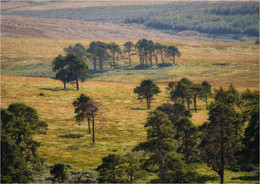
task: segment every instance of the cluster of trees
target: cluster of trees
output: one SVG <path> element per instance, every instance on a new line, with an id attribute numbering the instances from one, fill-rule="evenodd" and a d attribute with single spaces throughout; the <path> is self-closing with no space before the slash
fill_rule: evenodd
<path id="1" fill-rule="evenodd" d="M 118 65 L 119 59 L 124 58 L 123 53 L 127 54 L 128 60 L 128 65 L 131 66 L 132 64 L 132 60 L 131 56 L 137 53 L 139 57 L 140 61 L 140 65 L 146 67 L 153 65 L 153 58 L 155 58 L 156 64 L 159 64 L 159 57 L 161 57 L 161 62 L 163 65 L 166 61 L 166 57 L 172 57 L 173 64 L 175 64 L 175 58 L 182 56 L 177 47 L 173 46 L 169 46 L 163 45 L 159 43 L 154 43 L 152 40 L 142 39 L 135 44 L 130 41 L 126 42 L 123 46 L 124 46 L 123 51 L 118 44 L 114 43 L 107 43 L 100 41 L 94 41 L 90 43 L 89 48 L 86 49 L 82 44 L 78 43 L 73 46 L 69 46 L 63 50 L 67 53 L 65 57 L 61 55 L 57 56 L 52 62 L 53 66 L 53 71 L 56 72 L 55 79 L 62 81 L 64 85 L 64 90 L 66 90 L 66 84 L 75 82 L 77 90 L 79 90 L 79 80 L 83 81 L 89 76 L 88 71 L 88 66 L 85 61 L 87 60 L 91 62 L 93 66 L 93 72 L 96 73 L 99 69 L 99 72 L 104 73 L 104 65 L 108 60 L 111 67 L 115 69 Z"/>
<path id="2" fill-rule="evenodd" d="M 180 102 L 184 105 L 186 101 L 188 110 L 190 110 L 190 104 L 194 103 L 194 109 L 196 113 L 197 111 L 197 99 L 199 98 L 205 101 L 206 103 L 206 110 L 208 105 L 208 98 L 212 97 L 212 92 L 211 85 L 206 81 L 205 81 L 201 84 L 197 84 L 193 82 L 186 78 L 182 78 L 180 81 L 176 82 L 170 82 L 166 88 L 167 95 L 168 93 L 169 95 L 171 100 L 175 102 Z M 140 85 L 134 89 L 134 93 L 138 94 L 138 99 L 141 101 L 145 99 L 147 103 L 147 108 L 150 109 L 151 107 L 151 102 L 153 98 L 153 96 L 161 92 L 159 88 L 153 81 L 148 79 L 149 80 L 143 80 Z"/>
<path id="3" fill-rule="evenodd" d="M 134 158 L 129 156 L 111 154 L 102 159 L 102 164 L 96 168 L 99 173 L 99 182 L 132 182 L 131 176 L 135 175 L 140 176 L 140 172 L 144 177 L 152 173 L 156 173 L 159 178 L 149 181 L 159 183 L 184 183 L 205 182 L 199 173 L 196 173 L 196 165 L 202 163 L 206 163 L 219 175 L 221 183 L 224 183 L 224 175 L 225 169 L 239 169 L 244 170 L 253 169 L 252 164 L 258 165 L 259 159 L 259 92 L 247 90 L 245 92 L 239 93 L 231 84 L 228 89 L 215 89 L 214 96 L 214 102 L 209 105 L 209 120 L 197 128 L 190 120 L 191 115 L 190 111 L 186 108 L 182 102 L 175 101 L 174 104 L 167 103 L 161 105 L 154 110 L 150 112 L 145 125 L 147 129 L 147 141 L 141 143 L 132 150 L 132 154 L 136 155 Z M 129 168 L 123 167 L 127 165 L 132 167 Z M 145 178 L 136 178 L 141 181 Z M 151 84 L 150 88 L 155 88 Z M 139 162 L 135 162 L 138 157 Z"/>
<path id="4" fill-rule="evenodd" d="M 35 109 L 26 105 L 22 103 L 14 103 L 9 105 L 8 109 L 1 109 L 1 183 L 27 183 L 33 181 L 32 173 L 33 175 L 33 170 L 38 171 L 40 170 L 43 163 L 43 159 L 37 155 L 37 150 L 40 145 L 40 143 L 34 140 L 33 137 L 36 134 L 45 134 L 48 126 L 45 122 L 40 120 Z"/>

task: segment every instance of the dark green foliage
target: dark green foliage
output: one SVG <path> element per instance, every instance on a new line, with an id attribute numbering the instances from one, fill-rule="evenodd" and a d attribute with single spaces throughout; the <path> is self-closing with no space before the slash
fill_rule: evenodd
<path id="1" fill-rule="evenodd" d="M 106 157 L 103 157 L 102 160 L 102 164 L 98 166 L 96 170 L 98 171 L 99 175 L 98 182 L 103 183 L 116 183 L 120 182 L 120 179 L 123 173 L 122 167 L 121 165 L 122 161 L 119 155 L 114 154 L 110 154 Z"/>
<path id="2" fill-rule="evenodd" d="M 27 164 L 20 150 L 20 149 L 11 139 L 4 135 L 2 135 L 1 138 L 1 183 L 27 183 L 32 181 L 32 173 Z"/>
<path id="3" fill-rule="evenodd" d="M 94 130 L 95 118 L 99 109 L 99 106 L 101 106 L 101 103 L 96 101 L 92 100 L 88 97 L 83 94 L 82 94 L 73 102 L 73 106 L 77 108 L 75 108 L 75 113 L 77 113 L 76 117 L 76 121 L 80 122 L 84 120 L 86 118 L 88 121 L 89 134 L 91 133 L 90 126 L 90 121 L 92 118 L 92 133 L 93 143 L 95 143 L 95 132 Z"/>
<path id="4" fill-rule="evenodd" d="M 187 106 L 189 110 L 192 96 L 192 91 L 191 87 L 193 83 L 188 79 L 186 78 L 182 78 L 177 84 L 177 85 L 174 91 L 172 91 L 170 95 L 170 99 L 176 102 L 177 101 L 180 99 L 181 99 L 181 101 L 184 105 L 185 99 L 187 102 Z"/>
<path id="5" fill-rule="evenodd" d="M 211 166 L 214 171 L 217 172 L 220 177 L 220 182 L 224 184 L 224 169 L 229 166 L 235 163 L 234 154 L 242 148 L 241 139 L 241 129 L 243 124 L 242 120 L 241 115 L 234 111 L 230 106 L 226 105 L 221 102 L 217 102 L 211 105 L 209 115 L 209 122 L 203 125 L 204 129 L 204 134 L 202 138 L 200 146 L 202 159 L 210 166 Z"/>
<path id="6" fill-rule="evenodd" d="M 74 45 L 74 47 L 70 45 L 69 47 L 65 48 L 64 47 L 64 51 L 68 54 L 73 54 L 77 56 L 82 59 L 83 59 L 86 54 L 86 49 L 82 44 L 78 43 Z"/>
<path id="7" fill-rule="evenodd" d="M 180 143 L 178 151 L 184 154 L 185 161 L 188 163 L 193 161 L 196 160 L 196 156 L 198 155 L 196 148 L 197 144 L 197 129 L 189 119 L 185 117 L 176 122 L 175 126 L 177 131 L 177 135 L 176 135 Z"/>
<path id="8" fill-rule="evenodd" d="M 176 56 L 179 57 L 181 56 L 181 54 L 178 49 L 178 48 L 174 46 L 170 46 L 168 47 L 167 48 L 167 54 L 172 57 L 173 61 L 173 64 L 175 64 L 175 58 Z"/>
<path id="9" fill-rule="evenodd" d="M 37 149 L 40 145 L 39 143 L 33 140 L 33 135 L 38 134 L 45 134 L 47 129 L 47 124 L 39 119 L 38 115 L 36 110 L 22 103 L 16 103 L 9 105 L 8 109 L 1 109 L 1 182 L 13 182 L 24 183 L 32 181 L 32 173 L 29 167 L 38 170 L 41 168 L 43 161 L 44 160 L 37 155 Z"/>
<path id="10" fill-rule="evenodd" d="M 206 81 L 205 80 L 202 84 L 202 90 L 201 88 L 200 98 L 204 100 L 205 100 L 206 104 L 206 110 L 208 107 L 208 98 L 211 97 L 212 97 L 211 84 Z"/>
<path id="11" fill-rule="evenodd" d="M 141 102 L 144 99 L 146 99 L 147 103 L 147 108 L 150 109 L 151 107 L 151 101 L 153 96 L 161 92 L 159 88 L 153 81 L 148 79 L 149 80 L 143 80 L 140 85 L 141 86 L 139 86 L 134 89 L 134 93 L 138 94 L 138 98 Z"/>
<path id="12" fill-rule="evenodd" d="M 127 177 L 126 182 L 128 183 L 132 183 L 142 179 L 145 179 L 147 175 L 147 173 L 146 171 L 142 169 L 142 161 L 143 157 L 141 157 L 135 152 L 129 152 L 122 156 L 122 159 L 124 171 L 126 173 Z"/>
<path id="13" fill-rule="evenodd" d="M 227 90 L 222 88 L 221 86 L 219 90 L 215 89 L 215 93 L 214 98 L 216 102 L 220 102 L 229 106 L 229 107 L 240 106 L 241 100 L 240 102 L 240 97 L 238 91 L 234 88 L 232 84 L 231 84 Z"/>
<path id="14" fill-rule="evenodd" d="M 117 60 L 120 54 L 121 56 L 122 52 L 118 44 L 113 43 L 115 42 L 109 44 L 108 45 L 108 49 L 111 55 L 112 59 L 111 67 L 117 68 L 115 67 L 117 67 L 116 58 L 117 56 Z"/>
<path id="15" fill-rule="evenodd" d="M 12 139 L 17 146 L 18 146 L 26 161 L 34 162 L 38 160 L 39 159 L 36 153 L 38 146 L 39 148 L 39 143 L 33 140 L 32 138 L 34 134 L 45 134 L 48 126 L 44 121 L 39 120 L 39 118 L 36 110 L 22 103 L 16 103 L 9 105 L 8 109 L 1 109 L 1 116 L 2 130 L 4 135 L 6 135 Z"/>
<path id="16" fill-rule="evenodd" d="M 245 145 L 245 154 L 247 158 L 247 160 L 249 160 L 254 163 L 257 164 L 259 163 L 259 91 L 254 91 L 246 90 L 242 95 L 242 100 L 243 98 L 245 108 L 244 112 L 247 117 L 249 121 L 244 133 L 244 137 L 243 141 Z"/>
<path id="17" fill-rule="evenodd" d="M 91 58 L 93 63 L 94 71 L 95 73 L 97 70 L 97 65 L 99 62 L 99 69 L 102 74 L 103 72 L 103 67 L 104 63 L 109 57 L 109 55 L 107 51 L 108 47 L 108 44 L 104 43 L 105 42 L 97 41 L 98 42 L 92 41 L 94 42 L 91 42 L 88 49 L 87 50 L 88 55 L 89 53 L 89 58 Z"/>
<path id="18" fill-rule="evenodd" d="M 54 59 L 53 63 L 53 71 L 57 71 L 56 76 L 55 78 L 62 81 L 64 84 L 64 88 L 66 91 L 66 83 L 73 81 L 76 81 L 76 86 L 77 90 L 79 90 L 79 86 L 78 82 L 79 80 L 84 81 L 89 74 L 88 73 L 88 67 L 86 63 L 80 58 L 77 56 L 73 54 L 69 54 L 65 57 L 64 57 L 60 55 Z"/>
<path id="19" fill-rule="evenodd" d="M 195 112 L 197 112 L 197 98 L 201 95 L 202 91 L 202 85 L 198 84 L 193 84 L 191 87 L 193 98 L 193 100 Z"/>
<path id="20" fill-rule="evenodd" d="M 129 65 L 130 67 L 131 65 L 131 53 L 134 49 L 134 44 L 130 41 L 126 42 L 123 46 L 124 46 L 124 52 L 127 53 L 128 53 Z"/>
<path id="21" fill-rule="evenodd" d="M 181 119 L 185 117 L 191 117 L 191 114 L 189 110 L 186 110 L 185 105 L 177 102 L 178 103 L 172 104 L 174 105 L 167 103 L 160 105 L 162 106 L 157 107 L 157 110 L 159 110 L 163 112 L 168 115 L 168 119 L 172 122 L 173 126 L 175 126 L 176 122 Z"/>
<path id="22" fill-rule="evenodd" d="M 59 164 L 54 164 L 53 168 L 50 170 L 50 174 L 53 176 L 52 181 L 55 182 L 57 181 L 59 183 L 64 183 L 67 179 L 66 167 L 64 163 L 57 163 Z"/>

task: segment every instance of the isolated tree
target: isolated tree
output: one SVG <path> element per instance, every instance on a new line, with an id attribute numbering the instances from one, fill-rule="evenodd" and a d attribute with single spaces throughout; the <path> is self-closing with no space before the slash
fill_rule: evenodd
<path id="1" fill-rule="evenodd" d="M 66 167 L 64 163 L 57 163 L 59 164 L 54 164 L 54 165 L 50 171 L 50 174 L 53 175 L 52 181 L 53 181 L 54 184 L 57 180 L 58 182 L 59 183 L 64 183 L 67 179 Z"/>
<path id="2" fill-rule="evenodd" d="M 76 117 L 76 121 L 79 122 L 80 122 L 84 121 L 85 117 L 88 121 L 88 124 L 89 134 L 91 134 L 90 121 L 92 117 L 92 115 L 89 109 L 89 100 L 91 99 L 83 94 L 81 94 L 80 97 L 79 97 L 73 102 L 73 106 L 76 107 L 74 112 L 77 113 Z"/>
<path id="3" fill-rule="evenodd" d="M 170 46 L 168 47 L 167 48 L 167 54 L 172 57 L 173 61 L 173 64 L 175 64 L 175 58 L 176 56 L 179 57 L 181 56 L 181 54 L 178 49 L 178 48 L 174 46 Z"/>
<path id="4" fill-rule="evenodd" d="M 200 98 L 204 100 L 205 100 L 206 104 L 206 109 L 208 109 L 208 98 L 211 97 L 212 97 L 211 86 L 211 84 L 206 81 L 205 80 L 202 84 L 202 89 L 200 94 Z"/>
<path id="5" fill-rule="evenodd" d="M 193 100 L 195 112 L 197 112 L 197 99 L 201 94 L 202 89 L 202 85 L 198 84 L 193 84 L 191 87 L 193 98 Z"/>
<path id="6" fill-rule="evenodd" d="M 115 68 L 116 68 L 116 62 L 115 60 L 117 54 L 117 56 L 122 54 L 122 52 L 118 44 L 115 44 L 114 42 L 109 44 L 108 45 L 108 50 L 110 51 L 112 58 L 112 62 L 111 66 Z"/>
<path id="7" fill-rule="evenodd" d="M 209 121 L 204 126 L 204 134 L 202 138 L 200 146 L 201 150 L 201 156 L 212 169 L 217 172 L 220 177 L 220 183 L 224 183 L 224 169 L 229 166 L 235 163 L 234 153 L 241 150 L 241 136 L 240 138 L 241 130 L 241 126 L 243 123 L 240 115 L 233 110 L 230 106 L 226 105 L 221 102 L 217 102 L 211 105 L 209 115 Z"/>
<path id="8" fill-rule="evenodd" d="M 97 169 L 96 169 L 99 174 L 98 182 L 101 183 L 116 183 L 120 182 L 119 178 L 120 179 L 123 173 L 122 166 L 122 160 L 120 156 L 115 154 L 110 154 L 107 156 L 102 158 L 102 164 L 97 167 Z"/>
<path id="9" fill-rule="evenodd" d="M 127 53 L 128 53 L 129 65 L 130 67 L 132 65 L 131 58 L 131 53 L 134 49 L 134 44 L 130 41 L 126 42 L 123 46 L 124 46 L 124 52 Z"/>
<path id="10" fill-rule="evenodd" d="M 89 119 L 88 120 L 88 124 L 89 132 L 90 134 L 90 117 L 92 120 L 92 142 L 95 143 L 95 117 L 96 117 L 99 110 L 99 107 L 103 104 L 100 102 L 92 100 L 88 97 L 83 94 L 82 93 L 78 99 L 73 102 L 73 106 L 77 108 L 75 108 L 75 113 L 77 113 L 76 120 L 80 122 L 81 121 L 85 118 Z"/>
<path id="11" fill-rule="evenodd" d="M 74 81 L 76 81 L 76 87 L 78 91 L 79 89 L 79 80 L 84 81 L 87 76 L 89 76 L 88 73 L 88 65 L 81 59 L 75 55 L 73 54 L 69 54 L 65 57 L 66 63 L 67 61 L 66 70 L 67 70 L 69 74 L 71 79 Z"/>
<path id="12" fill-rule="evenodd" d="M 153 96 L 156 95 L 161 92 L 158 86 L 151 80 L 143 80 L 140 85 L 141 86 L 139 86 L 134 89 L 134 93 L 138 94 L 138 98 L 141 102 L 144 99 L 146 99 L 147 104 L 147 108 L 150 109 L 151 107 L 151 101 Z"/>
<path id="13" fill-rule="evenodd" d="M 56 79 L 61 80 L 64 84 L 64 89 L 66 89 L 66 84 L 67 82 L 76 81 L 76 87 L 78 91 L 79 89 L 79 84 L 78 82 L 79 80 L 84 81 L 85 79 L 88 75 L 88 67 L 86 63 L 81 59 L 77 56 L 73 54 L 69 54 L 65 57 L 64 57 L 60 55 L 54 59 L 53 64 L 53 70 L 57 72 L 56 75 Z"/>

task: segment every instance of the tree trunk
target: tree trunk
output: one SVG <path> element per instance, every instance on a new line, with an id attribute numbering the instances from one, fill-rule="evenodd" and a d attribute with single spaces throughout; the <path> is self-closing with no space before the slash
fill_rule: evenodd
<path id="1" fill-rule="evenodd" d="M 161 53 L 161 56 L 162 64 L 164 64 L 164 60 L 163 53 Z"/>
<path id="2" fill-rule="evenodd" d="M 175 64 L 175 57 L 173 55 L 173 64 Z"/>
<path id="3" fill-rule="evenodd" d="M 208 109 L 207 102 L 207 97 L 206 100 L 206 111 Z"/>
<path id="4" fill-rule="evenodd" d="M 190 109 L 190 99 L 187 99 L 187 105 L 189 111 Z"/>
<path id="5" fill-rule="evenodd" d="M 150 54 L 150 61 L 151 67 L 153 65 L 152 60 L 152 54 Z"/>
<path id="6" fill-rule="evenodd" d="M 188 149 L 188 144 L 187 135 L 185 135 L 185 161 L 187 162 L 189 158 Z"/>
<path id="7" fill-rule="evenodd" d="M 92 131 L 93 139 L 93 143 L 95 143 L 95 139 L 94 126 L 95 122 L 94 121 L 94 114 L 92 114 Z"/>
<path id="8" fill-rule="evenodd" d="M 132 53 L 128 52 L 129 62 L 129 66 L 131 66 L 131 54 Z"/>
<path id="9" fill-rule="evenodd" d="M 103 73 L 103 61 L 100 57 L 99 59 L 99 64 L 100 72 Z"/>
<path id="10" fill-rule="evenodd" d="M 76 78 L 76 85 L 78 91 L 79 89 L 79 85 L 78 78 Z"/>
<path id="11" fill-rule="evenodd" d="M 96 57 L 94 57 L 93 60 L 93 68 L 95 74 L 96 71 Z"/>
<path id="12" fill-rule="evenodd" d="M 64 82 L 64 90 L 68 89 L 66 87 L 66 82 Z"/>
<path id="13" fill-rule="evenodd" d="M 158 64 L 158 57 L 159 56 L 155 55 L 156 65 Z"/>
<path id="14" fill-rule="evenodd" d="M 114 53 L 112 57 L 113 59 L 113 66 L 115 70 L 116 67 L 115 59 L 115 55 Z"/>
<path id="15" fill-rule="evenodd" d="M 90 119 L 90 117 L 88 117 L 88 124 L 89 134 L 91 134 Z"/>
<path id="16" fill-rule="evenodd" d="M 197 112 L 197 106 L 196 102 L 197 96 L 195 94 L 194 99 L 194 104 L 195 112 Z"/>
<path id="17" fill-rule="evenodd" d="M 221 123 L 221 146 L 220 144 L 221 151 L 220 149 L 221 153 L 221 159 L 220 174 L 220 180 L 221 178 L 220 183 L 223 184 L 224 182 L 224 164 L 225 166 L 224 157 L 224 126 L 222 121 Z"/>
<path id="18" fill-rule="evenodd" d="M 147 98 L 147 108 L 150 109 L 151 108 L 150 103 L 150 98 Z"/>

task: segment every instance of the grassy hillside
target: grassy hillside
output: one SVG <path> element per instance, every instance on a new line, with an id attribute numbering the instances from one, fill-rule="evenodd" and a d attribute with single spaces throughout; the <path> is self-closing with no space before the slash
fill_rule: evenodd
<path id="1" fill-rule="evenodd" d="M 108 71 L 103 74 L 95 74 L 88 80 L 139 82 L 143 79 L 150 78 L 159 81 L 164 81 L 177 80 L 183 77 L 187 77 L 197 81 L 207 80 L 216 85 L 228 85 L 232 83 L 237 86 L 252 87 L 259 87 L 259 53 L 258 46 L 254 45 L 241 44 L 211 43 L 195 42 L 173 41 L 160 41 L 160 43 L 168 45 L 176 45 L 182 54 L 182 56 L 176 60 L 178 65 L 171 67 L 159 68 L 155 66 L 145 70 L 134 70 L 134 67 L 139 64 L 137 55 L 133 55 L 133 67 L 127 67 L 127 59 L 122 59 L 119 61 L 120 69 L 112 70 L 107 63 L 106 68 Z M 64 54 L 63 48 L 79 43 L 87 47 L 92 40 L 41 39 L 7 38 L 2 38 L 2 75 L 28 76 L 47 77 L 55 76 L 51 69 L 51 63 L 58 54 Z M 114 41 L 122 47 L 126 40 L 103 40 L 108 43 Z M 92 70 L 91 62 L 87 61 L 88 64 Z M 135 44 L 138 40 L 132 40 Z"/>
<path id="2" fill-rule="evenodd" d="M 146 104 L 138 101 L 136 96 L 132 91 L 139 83 L 121 82 L 104 82 L 88 81 L 80 84 L 80 91 L 76 91 L 71 88 L 67 91 L 62 91 L 62 83 L 51 79 L 26 77 L 2 76 L 1 79 L 1 107 L 6 108 L 11 103 L 20 102 L 37 109 L 40 118 L 48 123 L 49 127 L 46 135 L 38 135 L 34 138 L 42 143 L 38 152 L 42 157 L 46 159 L 46 163 L 52 164 L 62 162 L 69 164 L 75 169 L 80 170 L 94 169 L 100 164 L 102 158 L 110 153 L 122 153 L 130 149 L 139 142 L 146 139 L 146 132 L 144 126 L 148 112 L 146 109 Z M 88 134 L 87 123 L 84 122 L 80 125 L 75 122 L 74 108 L 72 102 L 82 93 L 98 101 L 102 101 L 103 105 L 100 109 L 100 113 L 96 122 L 96 145 L 92 144 L 91 136 Z M 226 171 L 225 180 L 227 182 L 245 183 L 256 182 L 257 178 L 253 175 L 256 173 L 244 172 L 236 172 Z M 196 126 L 206 121 L 208 117 L 204 102 L 199 101 L 198 107 L 199 109 L 198 113 L 194 113 L 191 119 Z M 166 85 L 157 83 L 162 91 L 155 99 L 152 103 L 152 109 L 165 102 L 169 102 L 164 91 Z M 214 172 L 204 165 L 202 165 L 198 168 L 198 172 L 214 179 L 209 182 L 218 182 L 218 178 Z M 71 135 L 80 135 L 80 138 L 71 138 Z M 244 88 L 239 88 L 239 90 L 244 90 Z"/>

